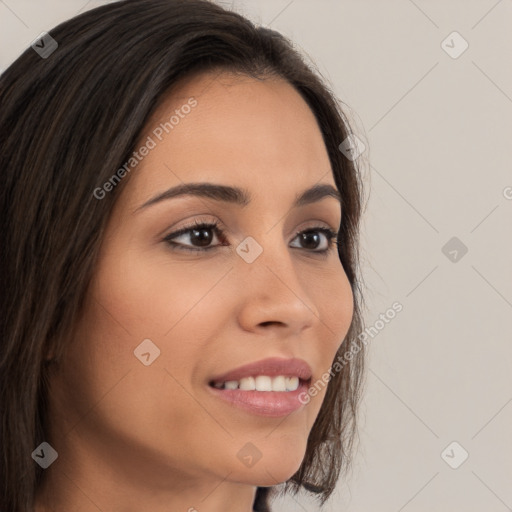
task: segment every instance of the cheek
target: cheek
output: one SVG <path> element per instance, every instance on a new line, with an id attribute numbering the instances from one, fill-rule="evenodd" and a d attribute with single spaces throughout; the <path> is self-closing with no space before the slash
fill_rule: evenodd
<path id="1" fill-rule="evenodd" d="M 321 327 L 325 332 L 326 347 L 324 347 L 326 358 L 331 362 L 344 339 L 348 331 L 352 320 L 354 308 L 353 292 L 349 281 L 340 264 L 341 271 L 331 274 L 321 280 L 321 285 L 315 290 L 316 302 L 320 313 Z"/>
<path id="2" fill-rule="evenodd" d="M 172 446 L 173 455 L 186 465 L 189 450 L 184 447 L 194 445 L 199 437 L 209 439 L 205 432 L 219 428 L 200 404 L 191 398 L 198 383 L 193 378 L 200 373 L 205 360 L 214 358 L 207 345 L 210 338 L 215 336 L 216 325 L 223 326 L 230 309 L 221 293 L 222 286 L 215 287 L 227 270 L 212 267 L 210 271 L 195 272 L 192 268 L 181 272 L 164 261 L 139 263 L 129 253 L 103 260 L 92 283 L 84 315 L 77 329 L 75 343 L 66 378 L 74 386 L 68 401 L 81 418 L 94 406 L 94 411 L 80 427 L 94 432 L 94 436 L 115 439 L 120 443 L 143 444 L 157 452 L 159 447 Z M 135 356 L 134 351 L 147 338 L 161 351 L 151 364 L 146 366 Z M 177 447 L 174 439 L 181 439 Z M 78 404 L 74 398 L 81 396 Z"/>
<path id="3" fill-rule="evenodd" d="M 316 349 L 317 366 L 319 370 L 313 378 L 309 387 L 302 398 L 308 405 L 309 420 L 312 425 L 318 414 L 326 393 L 329 380 L 333 371 L 332 366 L 337 352 L 342 344 L 350 326 L 353 316 L 354 304 L 352 288 L 344 271 L 340 265 L 341 271 L 332 273 L 327 277 L 319 281 L 322 285 L 315 289 L 314 294 L 319 313 L 320 347 Z"/>
<path id="4" fill-rule="evenodd" d="M 216 359 L 211 347 L 210 339 L 217 337 L 216 332 L 223 327 L 232 311 L 232 301 L 237 298 L 225 294 L 223 278 L 229 269 L 217 264 L 208 265 L 203 262 L 172 262 L 164 251 L 151 254 L 142 254 L 135 251 L 118 252 L 111 250 L 112 257 L 105 259 L 99 269 L 91 290 L 95 337 L 108 343 L 109 361 L 115 367 L 130 368 L 143 366 L 134 354 L 143 341 L 149 339 L 156 346 L 155 353 L 160 354 L 147 369 L 159 368 L 170 373 L 184 386 L 189 387 L 194 383 L 194 377 L 208 360 Z"/>
<path id="5" fill-rule="evenodd" d="M 111 314 L 134 338 L 141 339 L 154 337 L 160 339 L 169 337 L 184 324 L 194 322 L 199 314 L 204 315 L 205 309 L 201 303 L 206 302 L 215 307 L 215 302 L 211 301 L 210 291 L 223 275 L 226 270 L 203 264 L 191 262 L 174 262 L 162 251 L 152 255 L 139 254 L 135 251 L 128 251 L 117 258 L 113 256 L 104 262 L 98 274 L 93 292 L 95 297 Z"/>

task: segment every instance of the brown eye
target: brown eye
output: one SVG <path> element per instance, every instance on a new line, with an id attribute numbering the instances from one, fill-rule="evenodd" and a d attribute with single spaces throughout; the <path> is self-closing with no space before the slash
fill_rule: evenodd
<path id="1" fill-rule="evenodd" d="M 193 251 L 204 251 L 214 249 L 217 245 L 210 246 L 215 236 L 220 237 L 224 234 L 217 223 L 201 223 L 186 227 L 170 234 L 163 239 L 174 249 Z M 178 243 L 174 241 L 177 238 L 187 236 L 191 244 Z"/>
<path id="2" fill-rule="evenodd" d="M 338 234 L 329 228 L 321 227 L 316 228 L 309 228 L 296 234 L 299 239 L 299 243 L 301 244 L 301 248 L 307 249 L 313 252 L 321 253 L 325 253 L 332 249 Z M 318 249 L 323 240 L 325 242 L 323 248 Z"/>

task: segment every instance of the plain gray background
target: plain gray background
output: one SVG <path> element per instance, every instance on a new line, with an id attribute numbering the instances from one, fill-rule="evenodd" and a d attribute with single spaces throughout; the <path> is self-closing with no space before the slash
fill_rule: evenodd
<path id="1" fill-rule="evenodd" d="M 371 190 L 363 229 L 363 268 L 367 289 L 366 323 L 369 327 L 397 300 L 404 309 L 370 341 L 370 355 L 359 447 L 352 473 L 341 481 L 324 511 L 428 512 L 434 511 L 497 512 L 512 510 L 512 382 L 512 264 L 512 1 L 372 0 L 240 0 L 220 3 L 291 37 L 316 65 L 346 107 L 366 151 L 358 159 Z M 5 69 L 38 35 L 66 19 L 103 3 L 83 0 L 0 0 L 0 68 Z M 274 508 L 283 512 L 319 510 L 314 500 L 301 495 L 280 500 Z"/>

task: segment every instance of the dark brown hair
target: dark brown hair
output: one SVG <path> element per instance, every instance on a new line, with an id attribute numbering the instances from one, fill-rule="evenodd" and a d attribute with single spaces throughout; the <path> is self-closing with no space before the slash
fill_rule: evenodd
<path id="1" fill-rule="evenodd" d="M 124 0 L 93 9 L 63 23 L 49 32 L 59 47 L 46 59 L 29 47 L 0 77 L 0 216 L 1 225 L 0 282 L 1 286 L 0 323 L 0 439 L 2 454 L 0 465 L 0 511 L 32 512 L 34 496 L 45 472 L 30 458 L 33 451 L 46 438 L 48 365 L 45 357 L 51 350 L 57 365 L 78 319 L 95 265 L 104 229 L 116 200 L 129 176 L 101 201 L 92 196 L 130 156 L 150 116 L 179 79 L 197 73 L 223 69 L 261 79 L 276 77 L 286 80 L 302 95 L 317 119 L 324 138 L 336 184 L 342 196 L 342 218 L 338 240 L 338 253 L 354 293 L 354 314 L 348 335 L 337 356 L 342 354 L 362 330 L 360 285 L 358 266 L 358 234 L 362 199 L 361 180 L 354 162 L 344 157 L 337 147 L 352 132 L 340 104 L 323 80 L 309 67 L 290 42 L 274 30 L 255 26 L 247 19 L 206 0 Z M 333 491 L 341 471 L 348 468 L 356 432 L 356 415 L 361 389 L 365 351 L 363 346 L 329 382 L 322 407 L 309 436 L 305 457 L 298 471 L 285 485 L 284 491 L 298 492 L 302 488 L 316 495 L 323 504 Z M 261 512 L 269 510 L 269 488 L 258 488 L 254 507 Z"/>

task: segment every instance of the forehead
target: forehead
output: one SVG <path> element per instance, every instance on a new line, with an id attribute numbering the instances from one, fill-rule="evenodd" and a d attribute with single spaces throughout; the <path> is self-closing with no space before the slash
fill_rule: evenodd
<path id="1" fill-rule="evenodd" d="M 319 126 L 313 113 L 298 92 L 286 81 L 276 78 L 256 79 L 224 72 L 204 74 L 183 80 L 165 97 L 144 128 L 136 148 L 146 145 L 153 147 L 140 162 L 130 178 L 129 195 L 144 198 L 163 188 L 183 183 L 209 181 L 241 186 L 247 189 L 264 190 L 278 190 L 281 194 L 289 188 L 291 197 L 298 191 L 318 182 L 334 184 L 330 163 Z"/>

